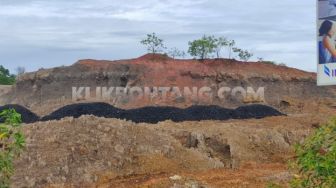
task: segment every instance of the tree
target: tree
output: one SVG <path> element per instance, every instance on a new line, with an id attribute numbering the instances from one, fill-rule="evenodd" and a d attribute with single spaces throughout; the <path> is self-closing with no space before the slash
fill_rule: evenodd
<path id="1" fill-rule="evenodd" d="M 231 59 L 231 57 L 232 49 L 233 49 L 235 45 L 235 41 L 233 40 L 229 40 L 227 41 L 227 45 L 229 52 L 229 59 Z"/>
<path id="2" fill-rule="evenodd" d="M 10 177 L 13 175 L 14 171 L 13 160 L 18 157 L 21 152 L 24 148 L 25 140 L 24 136 L 21 130 L 21 115 L 17 113 L 14 109 L 8 109 L 10 110 L 5 110 L 0 113 L 1 121 L 5 123 L 0 124 L 0 188 L 9 188 L 10 181 Z"/>
<path id="3" fill-rule="evenodd" d="M 248 61 L 253 55 L 254 54 L 246 50 L 244 50 L 237 48 L 233 48 L 233 52 L 238 53 L 238 57 L 242 60 L 244 61 Z"/>
<path id="4" fill-rule="evenodd" d="M 184 58 L 186 54 L 185 53 L 185 52 L 180 50 L 176 48 L 172 48 L 168 51 L 168 55 L 172 57 L 174 60 L 176 57 L 180 57 Z"/>
<path id="5" fill-rule="evenodd" d="M 162 52 L 163 49 L 165 49 L 163 42 L 163 40 L 157 37 L 155 32 L 151 34 L 147 34 L 147 38 L 140 41 L 140 43 L 146 46 L 147 46 L 147 51 L 154 54 L 160 52 Z"/>
<path id="6" fill-rule="evenodd" d="M 10 74 L 9 70 L 5 68 L 1 65 L 0 66 L 0 85 L 10 85 L 14 84 L 15 80 L 15 75 L 11 74 Z"/>
<path id="7" fill-rule="evenodd" d="M 217 58 L 220 58 L 220 53 L 222 49 L 223 48 L 228 45 L 228 41 L 227 39 L 223 37 L 220 37 L 216 39 L 216 47 L 215 51 L 216 49 L 216 54 Z"/>
<path id="8" fill-rule="evenodd" d="M 214 36 L 208 36 L 204 35 L 201 39 L 198 39 L 191 42 L 189 42 L 189 48 L 188 53 L 192 56 L 200 58 L 202 60 L 209 57 L 210 54 L 214 53 L 216 46 L 216 38 L 215 40 Z"/>
<path id="9" fill-rule="evenodd" d="M 25 73 L 25 68 L 20 66 L 16 68 L 17 75 L 20 75 Z"/>
<path id="10" fill-rule="evenodd" d="M 247 50 L 245 50 L 241 51 L 238 55 L 239 56 L 241 60 L 248 61 L 252 56 L 253 58 L 253 53 L 252 53 Z"/>

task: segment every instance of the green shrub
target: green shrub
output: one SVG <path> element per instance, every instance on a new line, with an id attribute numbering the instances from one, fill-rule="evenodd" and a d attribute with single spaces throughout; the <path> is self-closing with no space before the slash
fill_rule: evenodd
<path id="1" fill-rule="evenodd" d="M 23 134 L 20 129 L 21 127 L 21 115 L 17 113 L 14 109 L 8 109 L 10 110 L 5 110 L 0 113 L 0 117 L 4 120 L 4 123 L 0 124 L 0 187 L 5 188 L 9 187 L 11 175 L 14 173 L 13 161 L 20 153 L 24 147 L 25 141 Z"/>
<path id="2" fill-rule="evenodd" d="M 306 139 L 306 141 L 301 145 L 296 146 L 296 153 L 297 157 L 295 161 L 290 165 L 294 171 L 294 177 L 291 183 L 292 187 L 305 188 L 336 188 L 336 119 L 333 119 L 327 124 L 316 130 L 316 132 Z"/>

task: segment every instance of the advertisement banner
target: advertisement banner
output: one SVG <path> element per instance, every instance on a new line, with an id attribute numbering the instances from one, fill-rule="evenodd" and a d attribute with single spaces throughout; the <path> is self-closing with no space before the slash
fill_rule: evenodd
<path id="1" fill-rule="evenodd" d="M 317 41 L 318 57 L 317 78 L 317 85 L 321 86 L 328 85 L 336 85 L 336 25 L 336 0 L 318 0 L 317 17 L 318 17 L 317 22 Z"/>

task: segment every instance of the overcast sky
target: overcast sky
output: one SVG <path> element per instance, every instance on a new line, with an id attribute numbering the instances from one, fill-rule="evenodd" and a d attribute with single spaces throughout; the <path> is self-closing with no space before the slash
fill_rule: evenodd
<path id="1" fill-rule="evenodd" d="M 200 37 L 204 34 L 219 36 L 225 36 L 236 41 L 238 47 L 250 50 L 255 54 L 255 58 L 261 57 L 267 60 L 272 60 L 285 63 L 289 66 L 315 72 L 316 66 L 315 28 L 316 6 L 316 0 L 203 0 L 140 0 L 136 1 L 126 0 L 0 0 L 0 63 L 12 71 L 19 66 L 23 66 L 29 71 L 33 71 L 42 67 L 46 68 L 72 64 L 80 59 L 107 59 L 111 60 L 138 57 L 145 53 L 146 49 L 138 43 L 147 33 L 155 32 L 164 39 L 167 47 L 175 47 L 187 51 L 189 41 Z"/>

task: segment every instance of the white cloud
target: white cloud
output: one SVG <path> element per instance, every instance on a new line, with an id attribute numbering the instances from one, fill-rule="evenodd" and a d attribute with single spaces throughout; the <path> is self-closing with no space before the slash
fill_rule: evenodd
<path id="1" fill-rule="evenodd" d="M 175 46 L 186 50 L 188 41 L 205 34 L 223 35 L 235 39 L 242 48 L 251 49 L 257 55 L 307 70 L 313 70 L 315 66 L 315 0 L 300 1 L 284 0 L 280 1 L 258 0 L 221 0 L 144 0 L 140 1 L 126 0 L 84 0 L 80 1 L 70 0 L 0 0 L 0 53 L 3 64 L 12 68 L 26 62 L 27 56 L 36 56 L 42 51 L 47 49 L 47 53 L 40 58 L 34 58 L 27 68 L 31 70 L 38 68 L 43 64 L 47 67 L 73 63 L 79 54 L 86 57 L 90 55 L 94 58 L 111 58 L 130 57 L 144 53 L 138 42 L 146 33 L 155 32 L 162 36 L 171 47 Z M 48 58 L 58 56 L 58 62 L 49 62 Z M 299 58 L 306 62 L 302 64 L 296 63 Z M 119 49 L 133 49 L 124 52 Z"/>

